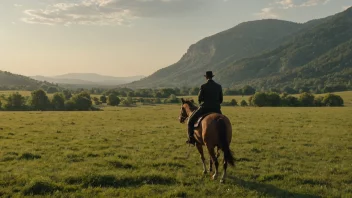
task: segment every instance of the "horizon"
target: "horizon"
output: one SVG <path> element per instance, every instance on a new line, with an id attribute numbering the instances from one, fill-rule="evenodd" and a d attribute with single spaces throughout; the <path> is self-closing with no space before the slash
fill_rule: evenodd
<path id="1" fill-rule="evenodd" d="M 348 0 L 342 0 L 338 2 L 331 0 L 266 0 L 258 3 L 248 2 L 241 3 L 230 0 L 201 1 L 197 0 L 187 1 L 156 1 L 142 2 L 136 1 L 92 0 L 88 3 L 82 0 L 78 0 L 73 3 L 68 3 L 64 0 L 54 0 L 46 3 L 35 0 L 26 1 L 19 0 L 10 2 L 6 1 L 0 3 L 0 42 L 3 46 L 0 61 L 0 70 L 27 76 L 41 76 L 50 77 L 67 74 L 78 73 L 87 73 L 118 77 L 148 76 L 159 70 L 175 63 L 186 53 L 189 46 L 205 38 L 231 28 L 241 23 L 263 19 L 276 19 L 301 23 L 316 19 L 323 18 L 341 12 L 352 5 Z M 88 17 L 80 21 L 79 16 Z M 56 14 L 56 18 L 52 18 L 52 14 Z M 220 8 L 221 12 L 215 10 Z M 299 17 L 295 14 L 299 12 Z"/>

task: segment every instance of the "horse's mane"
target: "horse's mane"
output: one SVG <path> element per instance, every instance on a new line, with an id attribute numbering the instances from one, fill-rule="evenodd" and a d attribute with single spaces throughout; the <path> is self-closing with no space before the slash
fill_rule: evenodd
<path id="1" fill-rule="evenodd" d="M 188 104 L 191 110 L 192 111 L 197 110 L 195 109 L 199 109 L 198 108 L 194 103 L 193 99 L 189 99 L 191 100 L 185 100 L 185 103 Z"/>

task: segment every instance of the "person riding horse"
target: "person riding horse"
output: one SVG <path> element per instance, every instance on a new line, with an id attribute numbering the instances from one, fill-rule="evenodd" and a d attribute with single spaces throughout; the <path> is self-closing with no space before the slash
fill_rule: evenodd
<path id="1" fill-rule="evenodd" d="M 202 115 L 210 113 L 217 113 L 222 114 L 221 109 L 221 104 L 223 101 L 223 97 L 222 86 L 218 84 L 212 79 L 214 76 L 212 71 L 207 71 L 205 76 L 207 81 L 207 83 L 203 84 L 201 87 L 198 95 L 198 99 L 200 106 L 189 118 L 188 123 L 188 132 L 189 138 L 187 142 L 186 143 L 190 144 L 195 145 L 196 141 L 194 137 L 194 125 L 195 123 Z"/>

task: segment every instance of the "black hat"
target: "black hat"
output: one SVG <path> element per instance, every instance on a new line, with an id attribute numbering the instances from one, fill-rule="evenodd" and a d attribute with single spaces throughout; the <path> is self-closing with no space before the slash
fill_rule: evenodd
<path id="1" fill-rule="evenodd" d="M 206 75 L 203 76 L 210 78 L 214 77 L 213 72 L 212 71 L 208 71 L 207 70 Z"/>

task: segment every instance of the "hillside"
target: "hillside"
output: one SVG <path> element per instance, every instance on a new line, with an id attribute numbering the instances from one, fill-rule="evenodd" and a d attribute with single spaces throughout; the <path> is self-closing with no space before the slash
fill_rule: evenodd
<path id="1" fill-rule="evenodd" d="M 258 87 L 281 87 L 285 85 L 294 86 L 322 86 L 334 84 L 347 84 L 352 78 L 352 9 L 331 17 L 323 23 L 313 28 L 309 29 L 294 36 L 292 40 L 276 49 L 258 56 L 234 62 L 222 70 L 218 74 L 218 79 L 227 86 L 232 86 L 248 84 Z"/>
<path id="2" fill-rule="evenodd" d="M 281 87 L 285 85 L 294 86 L 323 86 L 327 84 L 348 83 L 346 79 L 351 79 L 350 48 L 350 40 L 352 39 L 351 8 L 344 12 L 322 19 L 314 20 L 301 24 L 277 20 L 263 20 L 243 23 L 229 30 L 204 39 L 193 45 L 178 63 L 165 68 L 142 80 L 128 85 L 132 87 L 165 87 L 196 86 L 205 81 L 202 76 L 206 70 L 213 70 L 216 75 L 216 79 L 226 87 L 241 86 L 249 84 L 259 88 Z"/>
<path id="3" fill-rule="evenodd" d="M 273 49 L 279 46 L 287 36 L 299 31 L 303 27 L 302 24 L 278 20 L 261 20 L 243 23 L 230 29 L 212 36 L 203 39 L 190 47 L 185 55 L 180 60 L 180 61 L 168 67 L 162 69 L 150 76 L 140 81 L 127 85 L 131 87 L 155 87 L 186 86 L 190 84 L 195 84 L 194 79 L 197 79 L 202 76 L 205 70 L 212 69 L 215 71 L 220 69 L 226 64 L 219 64 L 225 62 L 230 62 L 244 58 L 253 56 L 267 50 Z"/>
<path id="4" fill-rule="evenodd" d="M 37 80 L 44 81 L 61 84 L 82 85 L 92 85 L 90 86 L 97 85 L 95 86 L 102 85 L 118 85 L 128 83 L 142 79 L 144 76 L 121 77 L 107 76 L 106 76 L 93 73 L 71 73 L 67 74 L 51 77 L 41 76 L 33 76 L 32 78 Z"/>
<path id="5" fill-rule="evenodd" d="M 20 90 L 32 90 L 37 89 L 44 85 L 49 86 L 56 86 L 56 85 L 49 83 L 45 82 L 41 82 L 25 76 L 14 74 L 4 71 L 0 71 L 0 89 L 3 90 L 15 89 Z"/>

